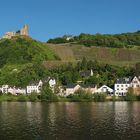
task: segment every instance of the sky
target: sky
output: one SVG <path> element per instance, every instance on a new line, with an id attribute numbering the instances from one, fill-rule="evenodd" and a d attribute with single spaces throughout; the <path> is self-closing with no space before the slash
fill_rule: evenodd
<path id="1" fill-rule="evenodd" d="M 94 34 L 98 33 L 107 34 L 111 34 L 129 32 L 134 32 L 140 29 L 140 0 L 0 0 L 0 36 L 2 36 L 5 32 L 10 31 L 16 31 L 21 28 L 25 24 L 29 24 L 29 33 L 32 38 L 42 41 L 47 41 L 48 39 L 62 36 L 66 34 L 69 35 L 78 35 L 81 33 L 87 33 Z"/>

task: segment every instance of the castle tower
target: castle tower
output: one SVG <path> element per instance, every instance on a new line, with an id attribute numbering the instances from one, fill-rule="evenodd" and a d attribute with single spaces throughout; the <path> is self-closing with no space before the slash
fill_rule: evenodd
<path id="1" fill-rule="evenodd" d="M 24 26 L 20 31 L 20 35 L 28 36 L 28 25 L 25 24 Z"/>

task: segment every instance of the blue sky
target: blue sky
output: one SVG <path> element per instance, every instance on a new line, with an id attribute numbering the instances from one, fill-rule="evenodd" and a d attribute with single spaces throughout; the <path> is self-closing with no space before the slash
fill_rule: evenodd
<path id="1" fill-rule="evenodd" d="M 30 35 L 34 38 L 42 41 L 46 41 L 50 38 L 58 37 L 59 36 L 63 36 L 64 34 L 68 34 L 77 35 L 81 33 L 89 33 L 93 34 L 98 33 L 113 33 L 132 32 L 140 30 L 140 0 L 0 0 L 0 37 L 7 31 L 15 31 L 22 27 L 26 22 L 29 26 L 30 30 Z"/>

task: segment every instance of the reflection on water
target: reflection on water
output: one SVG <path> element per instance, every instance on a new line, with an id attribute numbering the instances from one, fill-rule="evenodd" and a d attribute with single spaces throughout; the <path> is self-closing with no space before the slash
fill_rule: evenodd
<path id="1" fill-rule="evenodd" d="M 116 102 L 94 103 L 67 103 L 69 102 L 63 103 L 33 103 L 29 102 L 25 103 L 13 102 L 0 102 L 0 140 L 91 140 L 123 140 L 140 140 L 140 102 L 136 102 L 132 103 L 128 102 Z"/>

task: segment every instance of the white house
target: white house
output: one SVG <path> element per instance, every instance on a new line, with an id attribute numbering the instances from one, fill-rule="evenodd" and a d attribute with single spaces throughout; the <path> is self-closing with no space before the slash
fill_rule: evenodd
<path id="1" fill-rule="evenodd" d="M 22 94 L 26 95 L 26 89 L 22 88 L 16 88 L 15 90 L 16 94 Z"/>
<path id="2" fill-rule="evenodd" d="M 117 96 L 125 96 L 128 91 L 130 87 L 132 88 L 135 95 L 140 95 L 140 77 L 136 77 L 136 75 L 133 79 L 129 77 L 129 78 L 124 77 L 126 78 L 117 79 L 117 80 L 114 86 L 115 94 Z"/>
<path id="3" fill-rule="evenodd" d="M 126 78 L 117 79 L 117 80 L 114 86 L 114 90 L 115 96 L 126 96 L 126 92 L 127 93 L 130 86 L 131 80 L 131 78 L 127 78 L 125 77 Z"/>
<path id="4" fill-rule="evenodd" d="M 140 86 L 140 82 L 139 78 L 135 76 L 132 80 L 130 84 L 131 87 L 134 88 L 139 88 Z"/>
<path id="5" fill-rule="evenodd" d="M 2 93 L 6 93 L 4 94 L 8 93 L 8 90 L 9 86 L 7 85 L 2 85 L 1 89 Z"/>
<path id="6" fill-rule="evenodd" d="M 111 88 L 105 85 L 102 86 L 95 91 L 98 93 L 110 93 L 108 94 L 113 95 L 114 90 Z"/>
<path id="7" fill-rule="evenodd" d="M 93 84 L 91 85 L 86 85 L 72 84 L 74 85 L 69 85 L 64 88 L 65 89 L 61 88 L 59 95 L 64 96 L 68 96 L 75 93 L 76 91 L 80 89 L 91 92 L 93 94 L 96 92 L 97 88 L 97 86 Z"/>
<path id="8" fill-rule="evenodd" d="M 43 87 L 43 82 L 40 80 L 41 81 L 32 83 L 26 87 L 26 89 L 27 95 L 33 93 L 33 92 L 38 93 L 42 92 L 41 91 L 42 85 Z"/>
<path id="9" fill-rule="evenodd" d="M 81 86 L 83 90 L 91 92 L 93 95 L 95 93 L 97 89 L 97 85 L 93 84 L 85 84 L 87 85 L 83 85 Z"/>
<path id="10" fill-rule="evenodd" d="M 14 95 L 21 94 L 26 94 L 26 89 L 18 88 L 17 89 L 14 85 L 14 87 L 10 87 L 9 85 L 2 85 L 1 89 L 0 87 L 1 92 L 5 94 L 10 93 Z"/>
<path id="11" fill-rule="evenodd" d="M 26 89 L 19 88 L 13 87 L 9 87 L 8 89 L 8 93 L 10 93 L 14 95 L 20 94 L 24 94 L 25 96 L 26 92 Z"/>
<path id="12" fill-rule="evenodd" d="M 50 79 L 49 81 L 49 85 L 52 89 L 56 84 L 56 80 L 54 79 Z"/>
<path id="13" fill-rule="evenodd" d="M 64 92 L 64 96 L 68 96 L 75 93 L 75 91 L 76 91 L 82 87 L 79 85 L 68 85 L 65 90 Z"/>

